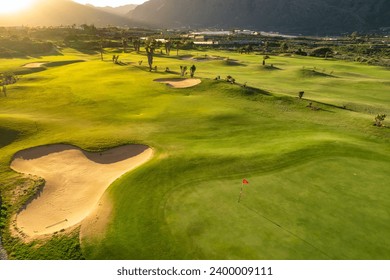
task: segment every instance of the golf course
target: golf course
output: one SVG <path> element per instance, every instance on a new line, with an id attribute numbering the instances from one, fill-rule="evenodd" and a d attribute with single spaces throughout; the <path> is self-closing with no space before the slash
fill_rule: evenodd
<path id="1" fill-rule="evenodd" d="M 0 59 L 0 72 L 11 72 L 17 74 L 17 82 L 7 86 L 6 95 L 0 92 L 0 183 L 3 233 L 1 241 L 10 259 L 186 260 L 367 260 L 390 259 L 390 121 L 385 119 L 382 126 L 374 126 L 377 114 L 390 115 L 390 73 L 388 68 L 355 62 L 295 55 L 269 55 L 263 66 L 263 56 L 255 53 L 243 54 L 221 50 L 182 50 L 169 56 L 155 52 L 152 72 L 148 67 L 145 49 L 135 52 L 120 53 L 115 49 L 106 49 L 102 61 L 100 53 L 87 53 L 71 48 L 62 48 L 61 54 L 36 57 Z M 187 72 L 180 76 L 181 66 L 189 67 L 197 66 L 193 79 Z M 112 55 L 120 54 L 119 63 L 113 63 Z"/>

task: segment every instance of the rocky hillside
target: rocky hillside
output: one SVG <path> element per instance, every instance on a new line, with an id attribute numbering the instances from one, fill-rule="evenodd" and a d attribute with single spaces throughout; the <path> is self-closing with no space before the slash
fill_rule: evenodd
<path id="1" fill-rule="evenodd" d="M 239 0 L 150 0 L 130 11 L 128 15 L 131 19 L 161 27 L 180 28 L 185 27 L 198 28 L 249 28 L 266 31 L 275 31 L 289 33 L 314 34 L 338 34 L 347 32 L 376 30 L 382 27 L 390 27 L 390 0 Z"/>
<path id="2" fill-rule="evenodd" d="M 114 14 L 122 16 L 124 16 L 130 12 L 131 11 L 135 9 L 137 5 L 135 4 L 130 4 L 117 7 L 112 7 L 108 6 L 102 7 L 98 7 L 88 4 L 87 5 L 95 8 L 99 10 Z"/>

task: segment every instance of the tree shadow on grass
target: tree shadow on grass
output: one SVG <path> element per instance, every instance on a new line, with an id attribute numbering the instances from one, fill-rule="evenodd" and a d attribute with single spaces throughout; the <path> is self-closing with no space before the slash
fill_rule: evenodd
<path id="1" fill-rule="evenodd" d="M 24 75 L 31 74 L 44 71 L 45 69 L 46 71 L 46 67 L 38 67 L 34 68 L 21 68 L 13 72 L 16 75 Z"/>
<path id="2" fill-rule="evenodd" d="M 273 65 L 261 65 L 260 67 L 259 65 L 259 70 L 266 71 L 273 71 L 284 70 L 280 68 Z"/>
<path id="3" fill-rule="evenodd" d="M 273 95 L 269 92 L 265 90 L 253 87 L 251 87 L 245 86 L 247 87 L 242 87 L 245 95 L 260 95 L 271 96 Z"/>
<path id="4" fill-rule="evenodd" d="M 314 69 L 301 69 L 299 73 L 299 77 L 300 76 L 304 78 L 313 78 L 317 77 L 332 78 L 337 78 L 337 77 L 331 74 L 328 74 L 324 72 L 320 72 Z"/>
<path id="5" fill-rule="evenodd" d="M 4 128 L 0 128 L 0 149 L 10 144 L 16 140 L 19 136 L 19 132 L 17 131 L 12 130 Z"/>
<path id="6" fill-rule="evenodd" d="M 45 63 L 44 66 L 49 67 L 54 67 L 63 66 L 76 63 L 85 62 L 85 60 L 69 60 L 65 61 L 60 61 Z"/>

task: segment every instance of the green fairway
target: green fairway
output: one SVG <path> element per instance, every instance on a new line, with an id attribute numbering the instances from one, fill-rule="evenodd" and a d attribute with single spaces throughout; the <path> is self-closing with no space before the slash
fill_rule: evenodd
<path id="1" fill-rule="evenodd" d="M 159 67 L 157 72 L 149 72 L 145 62 L 139 66 L 138 61 L 147 60 L 144 54 L 120 54 L 123 65 L 111 63 L 111 54 L 106 54 L 106 61 L 99 61 L 99 55 L 87 55 L 65 48 L 64 55 L 27 59 L 0 60 L 0 71 L 19 72 L 26 63 L 48 62 L 42 71 L 21 75 L 18 83 L 8 86 L 7 97 L 0 95 L 0 189 L 7 205 L 15 204 L 10 197 L 32 182 L 10 170 L 9 165 L 13 155 L 23 149 L 47 144 L 64 143 L 95 151 L 131 143 L 146 144 L 157 152 L 151 161 L 118 179 L 105 193 L 104 200 L 112 203 L 112 211 L 105 231 L 97 232 L 92 229 L 80 239 L 82 255 L 88 259 L 390 259 L 390 173 L 390 128 L 373 126 L 376 114 L 390 114 L 390 73 L 388 69 L 356 63 L 305 57 L 270 56 L 266 66 L 261 65 L 263 57 L 255 54 L 245 55 L 221 51 L 182 51 L 182 57 L 157 55 L 154 64 Z M 4 247 L 14 251 L 11 258 L 75 258 L 64 249 L 68 243 L 77 248 L 78 235 L 70 234 L 62 244 L 57 235 L 45 245 L 23 244 L 7 235 L 3 239 Z M 181 65 L 191 66 L 197 65 L 196 78 L 202 79 L 202 83 L 192 88 L 176 89 L 153 81 L 160 78 L 179 78 L 177 74 L 164 72 L 166 68 L 179 73 Z M 240 204 L 238 199 L 243 178 L 248 180 Z M 238 84 L 231 84 L 223 80 L 230 74 Z M 211 59 L 190 60 L 189 55 Z M 302 100 L 298 98 L 299 91 L 306 91 Z"/>

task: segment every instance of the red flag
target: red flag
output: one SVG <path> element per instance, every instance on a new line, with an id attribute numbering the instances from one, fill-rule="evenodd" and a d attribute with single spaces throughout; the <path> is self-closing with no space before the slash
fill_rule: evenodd
<path id="1" fill-rule="evenodd" d="M 249 182 L 245 179 L 243 179 L 242 183 L 245 184 L 249 184 Z"/>

